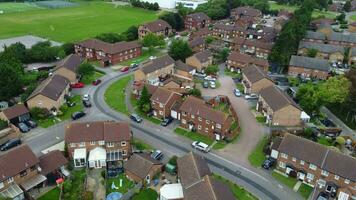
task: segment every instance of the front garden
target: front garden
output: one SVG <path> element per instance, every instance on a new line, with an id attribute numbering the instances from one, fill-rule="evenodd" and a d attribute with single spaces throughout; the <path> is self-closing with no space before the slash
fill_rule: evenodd
<path id="1" fill-rule="evenodd" d="M 283 184 L 287 186 L 291 189 L 293 189 L 297 182 L 298 182 L 296 178 L 285 176 L 281 174 L 276 172 L 272 172 L 272 176 L 277 180 Z M 302 183 L 298 190 L 298 192 L 304 199 L 308 199 L 313 190 L 313 188 L 303 183 Z"/>

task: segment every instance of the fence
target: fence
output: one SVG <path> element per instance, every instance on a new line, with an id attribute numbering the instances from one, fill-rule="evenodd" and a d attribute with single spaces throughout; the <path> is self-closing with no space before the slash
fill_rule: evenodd
<path id="1" fill-rule="evenodd" d="M 120 200 L 129 200 L 133 197 L 132 196 L 136 194 L 136 191 L 139 191 L 142 187 L 142 183 L 137 183 L 139 184 L 136 184 L 134 188 L 130 189 L 127 193 L 123 194 L 123 195 Z"/>

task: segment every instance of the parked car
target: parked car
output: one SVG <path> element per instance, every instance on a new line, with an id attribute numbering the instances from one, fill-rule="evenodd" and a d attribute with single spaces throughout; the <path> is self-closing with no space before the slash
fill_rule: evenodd
<path id="1" fill-rule="evenodd" d="M 263 168 L 268 170 L 272 167 L 273 167 L 276 162 L 275 159 L 274 159 L 270 157 L 270 158 L 267 159 L 263 162 L 262 167 Z"/>
<path id="2" fill-rule="evenodd" d="M 248 100 L 256 99 L 259 97 L 255 94 L 251 94 L 249 95 L 245 95 L 245 99 Z"/>
<path id="3" fill-rule="evenodd" d="M 329 119 L 328 118 L 324 118 L 326 119 L 321 120 L 321 123 L 327 127 L 336 127 L 335 123 Z"/>
<path id="4" fill-rule="evenodd" d="M 210 76 L 206 76 L 204 79 L 204 80 L 211 81 L 216 81 L 216 78 L 209 75 Z"/>
<path id="5" fill-rule="evenodd" d="M 31 120 L 27 120 L 26 122 L 25 120 L 25 124 L 31 128 L 36 128 L 37 127 L 37 123 L 35 121 Z"/>
<path id="6" fill-rule="evenodd" d="M 197 72 L 193 75 L 196 77 L 200 79 L 204 79 L 206 76 L 206 74 Z"/>
<path id="7" fill-rule="evenodd" d="M 2 145 L 0 150 L 3 151 L 5 151 L 17 146 L 21 144 L 21 140 L 18 138 L 13 138 L 15 139 L 11 139 L 7 141 L 7 142 Z"/>
<path id="8" fill-rule="evenodd" d="M 100 84 L 102 81 L 99 79 L 97 79 L 93 81 L 92 84 L 93 85 L 95 86 Z"/>
<path id="9" fill-rule="evenodd" d="M 77 83 L 71 84 L 70 87 L 73 88 L 82 88 L 86 85 L 83 83 L 79 82 Z"/>
<path id="10" fill-rule="evenodd" d="M 173 118 L 172 117 L 168 117 L 164 119 L 161 123 L 162 126 L 168 126 L 173 120 Z"/>
<path id="11" fill-rule="evenodd" d="M 156 59 L 158 57 L 154 56 L 150 56 L 149 59 L 152 60 Z"/>
<path id="12" fill-rule="evenodd" d="M 24 123 L 20 122 L 19 124 L 18 122 L 18 127 L 22 133 L 25 133 L 30 131 L 30 128 Z"/>
<path id="13" fill-rule="evenodd" d="M 90 99 L 90 95 L 88 94 L 84 94 L 83 97 L 82 101 L 83 100 L 84 101 L 88 101 Z"/>
<path id="14" fill-rule="evenodd" d="M 74 102 L 69 101 L 66 103 L 68 107 L 73 107 L 77 104 Z"/>
<path id="15" fill-rule="evenodd" d="M 130 119 L 136 122 L 137 123 L 141 123 L 143 121 L 141 117 L 140 117 L 136 114 L 131 114 L 130 117 Z"/>
<path id="16" fill-rule="evenodd" d="M 123 66 L 125 67 L 122 67 L 120 71 L 122 72 L 126 72 L 129 71 L 130 68 L 127 66 Z"/>
<path id="17" fill-rule="evenodd" d="M 210 86 L 213 90 L 214 89 L 216 88 L 216 84 L 215 81 L 210 81 Z"/>
<path id="18" fill-rule="evenodd" d="M 206 144 L 202 142 L 196 141 L 195 140 L 192 144 L 192 147 L 201 151 L 205 152 L 209 152 L 209 146 Z"/>
<path id="19" fill-rule="evenodd" d="M 146 114 L 148 117 L 152 117 L 154 114 L 154 110 L 153 109 L 151 110 Z"/>
<path id="20" fill-rule="evenodd" d="M 152 158 L 156 160 L 162 160 L 163 156 L 163 154 L 161 150 L 156 150 L 152 152 L 151 157 Z"/>
<path id="21" fill-rule="evenodd" d="M 203 88 L 209 88 L 209 82 L 208 81 L 204 81 L 203 84 Z"/>
<path id="22" fill-rule="evenodd" d="M 89 100 L 83 100 L 83 103 L 84 107 L 88 108 L 92 106 Z"/>
<path id="23" fill-rule="evenodd" d="M 329 195 L 325 192 L 320 192 L 316 199 L 317 200 L 328 200 L 329 199 Z"/>
<path id="24" fill-rule="evenodd" d="M 140 66 L 138 65 L 140 64 L 134 63 L 132 63 L 131 66 L 132 69 L 134 69 Z"/>
<path id="25" fill-rule="evenodd" d="M 72 117 L 73 120 L 76 120 L 85 116 L 85 113 L 81 111 L 77 111 L 79 112 L 74 112 L 71 117 Z"/>
<path id="26" fill-rule="evenodd" d="M 239 89 L 234 89 L 234 91 L 233 91 L 235 96 L 237 97 L 241 97 L 242 95 Z"/>

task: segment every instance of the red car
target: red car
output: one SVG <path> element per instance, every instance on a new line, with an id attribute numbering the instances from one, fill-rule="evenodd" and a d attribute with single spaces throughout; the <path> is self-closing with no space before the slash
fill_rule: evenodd
<path id="1" fill-rule="evenodd" d="M 130 68 L 127 66 L 121 68 L 121 72 L 125 72 L 129 70 Z"/>
<path id="2" fill-rule="evenodd" d="M 97 85 L 101 83 L 101 80 L 99 79 L 95 80 L 92 82 L 92 85 L 96 86 Z"/>
<path id="3" fill-rule="evenodd" d="M 77 83 L 71 84 L 70 87 L 73 88 L 83 88 L 85 86 L 84 83 L 79 82 Z"/>

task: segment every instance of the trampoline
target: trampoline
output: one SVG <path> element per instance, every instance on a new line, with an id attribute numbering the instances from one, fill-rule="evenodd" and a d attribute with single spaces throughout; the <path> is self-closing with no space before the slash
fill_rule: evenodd
<path id="1" fill-rule="evenodd" d="M 113 192 L 109 194 L 108 194 L 106 198 L 106 200 L 120 200 L 122 196 L 122 194 L 118 192 Z"/>

